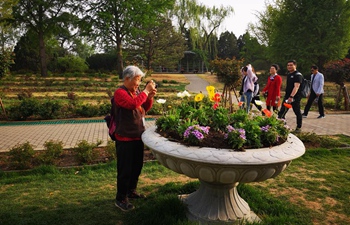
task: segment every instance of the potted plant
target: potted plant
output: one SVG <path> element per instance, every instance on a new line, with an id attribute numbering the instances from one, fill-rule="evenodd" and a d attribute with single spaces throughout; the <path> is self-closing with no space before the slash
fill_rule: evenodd
<path id="1" fill-rule="evenodd" d="M 141 139 L 151 150 L 161 164 L 174 171 L 200 180 L 200 188 L 195 192 L 187 196 L 182 196 L 182 200 L 188 207 L 188 218 L 208 223 L 247 221 L 251 222 L 261 220 L 250 209 L 249 205 L 239 195 L 236 188 L 240 181 L 244 183 L 263 181 L 276 176 L 288 166 L 292 160 L 304 154 L 305 148 L 303 144 L 297 137 L 290 133 L 288 128 L 283 121 L 278 119 L 272 114 L 265 113 L 265 117 L 252 114 L 247 114 L 245 110 L 239 109 L 239 103 L 235 106 L 235 110 L 230 114 L 230 110 L 220 105 L 221 95 L 212 91 L 214 87 L 207 87 L 208 95 L 199 94 L 193 97 L 183 97 L 181 93 L 177 95 L 183 98 L 178 107 L 174 107 L 156 120 L 155 125 L 144 132 Z"/>

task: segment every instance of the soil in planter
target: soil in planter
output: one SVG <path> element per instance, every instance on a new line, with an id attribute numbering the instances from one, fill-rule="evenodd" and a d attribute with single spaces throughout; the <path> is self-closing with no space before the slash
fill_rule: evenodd
<path id="1" fill-rule="evenodd" d="M 197 146 L 202 147 L 206 147 L 222 149 L 232 149 L 232 145 L 231 145 L 224 139 L 224 135 L 222 132 L 214 131 L 210 131 L 208 134 Z M 185 145 L 189 146 L 189 144 L 185 142 L 184 142 L 183 138 L 179 136 L 176 132 L 160 131 L 155 131 L 157 132 L 162 136 L 172 141 L 178 142 Z M 245 146 L 241 149 L 234 149 L 234 151 L 245 151 L 245 149 L 248 149 L 252 147 L 246 146 Z M 279 145 L 285 142 L 283 141 L 278 142 L 280 143 L 276 143 L 276 145 Z"/>

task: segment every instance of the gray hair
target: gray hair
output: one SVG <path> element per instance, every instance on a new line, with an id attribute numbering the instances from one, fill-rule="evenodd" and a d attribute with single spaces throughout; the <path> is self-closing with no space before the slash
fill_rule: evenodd
<path id="1" fill-rule="evenodd" d="M 136 66 L 134 66 L 130 65 L 132 66 L 127 66 L 124 70 L 122 76 L 123 74 L 123 80 L 125 80 L 127 78 L 133 79 L 136 76 L 141 76 L 141 78 L 145 76 L 145 74 Z"/>

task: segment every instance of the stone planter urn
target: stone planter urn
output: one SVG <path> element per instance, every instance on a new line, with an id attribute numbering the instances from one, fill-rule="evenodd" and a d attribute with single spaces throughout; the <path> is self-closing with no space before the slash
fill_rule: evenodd
<path id="1" fill-rule="evenodd" d="M 289 134 L 287 141 L 281 145 L 270 148 L 248 149 L 244 152 L 236 152 L 231 149 L 200 148 L 195 146 L 186 146 L 176 142 L 170 141 L 156 132 L 156 127 L 152 126 L 143 133 L 142 138 L 144 144 L 148 146 L 159 162 L 166 167 L 178 173 L 187 175 L 192 178 L 198 178 L 200 182 L 200 186 L 198 190 L 188 195 L 180 196 L 181 200 L 187 205 L 188 211 L 188 218 L 191 220 L 200 221 L 201 224 L 241 224 L 247 222 L 259 222 L 260 220 L 256 214 L 250 210 L 248 203 L 243 199 L 239 195 L 236 188 L 239 183 L 259 182 L 267 179 L 276 177 L 279 174 L 290 164 L 292 160 L 302 156 L 305 152 L 304 144 L 293 134 Z"/>

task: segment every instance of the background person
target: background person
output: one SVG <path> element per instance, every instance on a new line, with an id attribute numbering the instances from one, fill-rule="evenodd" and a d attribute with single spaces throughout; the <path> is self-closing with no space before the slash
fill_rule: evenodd
<path id="1" fill-rule="evenodd" d="M 139 87 L 144 74 L 137 66 L 127 66 L 123 72 L 123 85 L 116 90 L 114 94 L 114 98 L 117 109 L 116 120 L 116 127 L 115 136 L 116 140 L 117 166 L 117 192 L 115 205 L 119 208 L 124 211 L 132 210 L 134 207 L 128 200 L 132 198 L 144 198 L 145 196 L 136 192 L 137 185 L 139 176 L 143 167 L 144 145 L 141 139 L 141 135 L 145 129 L 145 113 L 152 108 L 153 98 L 156 93 L 155 83 L 152 81 L 148 82 L 144 90 L 140 92 Z"/>
<path id="2" fill-rule="evenodd" d="M 243 77 L 242 79 L 242 83 L 240 93 L 241 96 L 240 101 L 244 103 L 241 107 L 246 107 L 246 110 L 248 114 L 250 110 L 250 105 L 253 95 L 254 88 L 254 84 L 258 79 L 254 72 L 253 68 L 252 68 L 251 64 L 246 65 L 248 66 L 242 68 L 241 71 Z"/>
<path id="3" fill-rule="evenodd" d="M 266 96 L 266 107 L 269 111 L 273 106 L 273 111 L 277 111 L 278 107 L 280 103 L 280 91 L 282 83 L 282 79 L 280 75 L 277 74 L 279 67 L 277 64 L 272 64 L 270 68 L 270 75 L 265 86 L 262 91 L 263 95 Z"/>
<path id="4" fill-rule="evenodd" d="M 318 71 L 318 67 L 314 65 L 311 68 L 312 75 L 311 76 L 311 91 L 309 97 L 308 95 L 308 100 L 303 112 L 302 116 L 305 118 L 307 117 L 308 113 L 313 102 L 316 101 L 318 105 L 319 114 L 321 114 L 316 118 L 323 118 L 325 117 L 324 110 L 323 102 L 324 84 L 324 78 L 323 74 Z"/>
<path id="5" fill-rule="evenodd" d="M 300 108 L 301 94 L 301 90 L 299 89 L 300 85 L 303 81 L 303 77 L 301 73 L 296 70 L 297 64 L 295 60 L 290 60 L 287 64 L 287 68 L 288 72 L 287 77 L 287 81 L 284 99 L 282 101 L 292 105 L 293 112 L 295 113 L 296 117 L 297 126 L 295 130 L 295 132 L 299 132 L 301 131 L 302 123 L 302 116 Z M 285 119 L 285 115 L 288 111 L 289 109 L 282 104 L 281 108 L 278 114 L 278 118 L 280 118 Z"/>
<path id="6" fill-rule="evenodd" d="M 259 85 L 257 81 L 254 84 L 254 89 L 253 94 L 252 101 L 251 101 L 259 111 L 262 111 L 262 107 L 260 103 L 259 105 L 257 102 L 261 103 L 260 96 L 260 94 Z M 263 111 L 262 114 L 264 115 Z"/>

